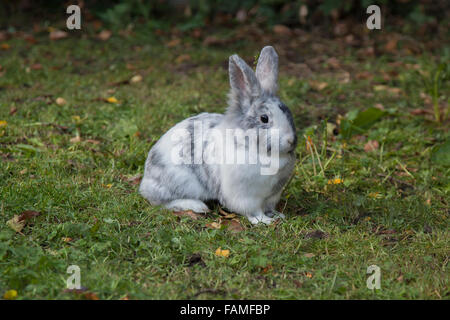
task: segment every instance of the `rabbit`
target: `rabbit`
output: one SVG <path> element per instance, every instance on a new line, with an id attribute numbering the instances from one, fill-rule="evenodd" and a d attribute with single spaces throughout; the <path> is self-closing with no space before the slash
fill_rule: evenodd
<path id="1" fill-rule="evenodd" d="M 231 88 L 228 97 L 228 106 L 225 114 L 211 113 L 202 113 L 179 122 L 162 136 L 149 151 L 145 166 L 144 173 L 139 189 L 140 194 L 149 201 L 151 205 L 162 205 L 170 210 L 203 213 L 210 211 L 204 201 L 215 200 L 230 210 L 246 217 L 253 224 L 261 223 L 268 224 L 278 218 L 285 218 L 284 214 L 274 211 L 283 189 L 292 174 L 296 161 L 295 150 L 297 143 L 297 136 L 291 112 L 276 94 L 278 87 L 278 55 L 273 47 L 267 46 L 261 50 L 255 72 L 236 54 L 229 57 L 229 79 Z M 269 148 L 270 153 L 260 157 L 265 160 L 273 158 L 279 162 L 276 174 L 262 174 L 263 163 L 208 161 L 219 153 L 224 154 L 234 151 L 249 151 L 249 145 L 238 143 L 236 139 L 223 143 L 218 137 L 230 130 L 244 131 L 264 129 L 271 132 L 279 132 L 273 145 L 266 141 L 277 135 L 256 136 L 256 140 Z M 195 134 L 195 129 L 199 124 L 204 129 L 201 135 Z M 261 147 L 250 155 L 260 156 Z M 247 141 L 255 141 L 255 136 L 249 136 Z M 186 154 L 191 157 L 190 161 L 184 161 Z M 196 151 L 197 146 L 205 148 Z M 196 156 L 198 161 L 191 161 Z M 174 156 L 179 158 L 174 162 Z M 274 151 L 278 148 L 278 154 Z"/>

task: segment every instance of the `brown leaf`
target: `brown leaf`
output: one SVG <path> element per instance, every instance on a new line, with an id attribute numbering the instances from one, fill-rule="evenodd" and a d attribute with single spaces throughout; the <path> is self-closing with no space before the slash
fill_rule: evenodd
<path id="1" fill-rule="evenodd" d="M 31 64 L 30 69 L 35 70 L 40 70 L 42 69 L 42 65 L 40 63 L 36 63 L 32 65 Z"/>
<path id="2" fill-rule="evenodd" d="M 190 60 L 191 59 L 190 55 L 186 54 L 183 54 L 179 56 L 175 59 L 175 61 L 177 64 L 181 64 L 182 63 Z"/>
<path id="3" fill-rule="evenodd" d="M 273 30 L 274 33 L 278 35 L 284 36 L 288 36 L 291 35 L 292 32 L 290 28 L 286 26 L 278 24 L 279 25 L 274 25 Z"/>
<path id="4" fill-rule="evenodd" d="M 237 233 L 245 230 L 244 226 L 237 220 L 235 219 L 231 219 L 233 220 L 224 220 L 222 223 L 223 226 L 227 226 L 226 227 L 229 231 L 233 233 Z"/>
<path id="5" fill-rule="evenodd" d="M 323 82 L 312 80 L 308 82 L 311 87 L 312 88 L 317 91 L 321 91 L 327 87 L 329 85 L 325 82 Z"/>
<path id="6" fill-rule="evenodd" d="M 186 216 L 191 218 L 195 220 L 199 220 L 198 219 L 203 217 L 203 216 L 199 214 L 192 211 L 193 210 L 189 210 L 187 211 L 179 211 L 173 212 L 173 214 L 179 217 Z"/>
<path id="7" fill-rule="evenodd" d="M 333 57 L 332 57 L 328 59 L 327 62 L 331 67 L 335 69 L 339 69 L 341 67 L 340 63 L 337 58 Z"/>
<path id="8" fill-rule="evenodd" d="M 14 115 L 17 111 L 18 109 L 15 107 L 11 107 L 9 113 L 9 115 Z"/>
<path id="9" fill-rule="evenodd" d="M 97 38 L 103 41 L 107 41 L 112 35 L 112 32 L 109 30 L 102 30 L 97 36 Z"/>
<path id="10" fill-rule="evenodd" d="M 398 39 L 396 38 L 392 38 L 386 43 L 385 48 L 384 46 L 385 51 L 389 52 L 394 53 L 397 51 L 397 45 Z"/>
<path id="11" fill-rule="evenodd" d="M 181 43 L 181 39 L 179 38 L 175 38 L 170 41 L 166 43 L 166 45 L 168 48 L 172 48 L 177 46 Z"/>
<path id="12" fill-rule="evenodd" d="M 83 297 L 87 300 L 99 300 L 98 296 L 94 293 L 90 292 L 85 292 L 83 295 Z"/>
<path id="13" fill-rule="evenodd" d="M 364 148 L 365 152 L 371 152 L 377 150 L 379 148 L 379 144 L 378 141 L 374 140 L 370 140 L 365 144 Z"/>
<path id="14" fill-rule="evenodd" d="M 417 108 L 417 109 L 412 110 L 410 113 L 412 115 L 419 115 L 432 114 L 433 112 L 429 110 Z"/>
<path id="15" fill-rule="evenodd" d="M 366 71 L 364 71 L 359 73 L 355 75 L 356 79 L 361 80 L 370 80 L 374 77 L 373 76 L 370 72 Z"/>
<path id="16" fill-rule="evenodd" d="M 38 216 L 41 215 L 41 212 L 40 212 L 29 210 L 22 212 L 19 217 L 19 221 L 26 221 L 30 220 L 30 219 Z"/>
<path id="17" fill-rule="evenodd" d="M 203 45 L 208 46 L 219 46 L 224 45 L 228 43 L 228 40 L 226 39 L 222 39 L 212 35 L 213 36 L 208 36 L 204 39 L 203 44 Z"/>
<path id="18" fill-rule="evenodd" d="M 307 258 L 311 258 L 315 256 L 315 254 L 313 253 L 305 253 L 303 256 Z"/>
<path id="19" fill-rule="evenodd" d="M 59 40 L 68 37 L 68 33 L 64 31 L 59 30 L 55 30 L 50 32 L 49 37 L 52 40 Z"/>

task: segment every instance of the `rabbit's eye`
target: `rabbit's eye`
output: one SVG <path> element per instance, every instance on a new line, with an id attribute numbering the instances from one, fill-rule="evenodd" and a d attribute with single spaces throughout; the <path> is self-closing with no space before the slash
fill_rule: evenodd
<path id="1" fill-rule="evenodd" d="M 267 115 L 262 115 L 260 118 L 263 123 L 268 123 L 269 119 Z"/>

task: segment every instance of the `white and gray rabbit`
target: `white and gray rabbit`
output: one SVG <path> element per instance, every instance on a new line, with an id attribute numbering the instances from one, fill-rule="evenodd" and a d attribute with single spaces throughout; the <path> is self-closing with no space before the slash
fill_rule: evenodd
<path id="1" fill-rule="evenodd" d="M 296 160 L 294 151 L 297 144 L 297 138 L 291 112 L 280 100 L 276 94 L 278 79 L 278 55 L 272 46 L 266 46 L 261 51 L 255 72 L 237 55 L 232 55 L 229 59 L 229 73 L 231 89 L 229 95 L 229 104 L 225 114 L 203 113 L 181 121 L 164 134 L 151 149 L 145 164 L 145 170 L 139 191 L 152 205 L 162 205 L 171 210 L 184 211 L 205 212 L 210 211 L 204 201 L 217 200 L 226 208 L 247 217 L 253 225 L 260 222 L 268 224 L 278 217 L 284 218 L 284 215 L 275 211 L 275 207 L 280 198 L 283 188 L 291 176 Z M 257 149 L 250 149 L 251 141 L 255 142 L 255 136 L 249 134 L 240 144 L 236 138 L 223 139 L 232 130 L 247 133 L 253 130 L 266 133 L 263 139 L 259 133 L 256 138 Z M 244 162 L 232 161 L 215 161 L 234 151 L 237 155 L 241 150 L 249 153 Z M 262 174 L 262 169 L 268 160 L 273 160 L 276 156 L 277 170 L 271 173 Z M 248 161 L 252 155 L 256 155 L 259 161 Z M 200 126 L 202 130 L 200 135 L 194 132 Z M 185 161 L 187 153 L 190 161 Z"/>

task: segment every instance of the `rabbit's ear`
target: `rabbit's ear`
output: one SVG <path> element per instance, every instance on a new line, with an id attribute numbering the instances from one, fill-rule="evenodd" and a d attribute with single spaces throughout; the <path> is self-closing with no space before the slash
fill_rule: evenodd
<path id="1" fill-rule="evenodd" d="M 259 82 L 262 89 L 267 92 L 271 94 L 275 94 L 278 88 L 278 56 L 275 50 L 272 46 L 265 46 L 261 51 L 258 61 L 256 69 L 256 76 Z"/>
<path id="2" fill-rule="evenodd" d="M 231 94 L 237 99 L 240 104 L 244 104 L 244 100 L 251 101 L 253 97 L 259 96 L 260 92 L 260 86 L 254 72 L 239 56 L 235 54 L 229 58 L 229 73 L 231 90 Z"/>

